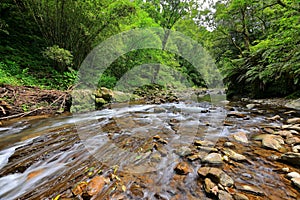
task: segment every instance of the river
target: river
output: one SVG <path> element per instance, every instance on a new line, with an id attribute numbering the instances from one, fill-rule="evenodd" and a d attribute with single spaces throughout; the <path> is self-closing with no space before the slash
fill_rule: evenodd
<path id="1" fill-rule="evenodd" d="M 287 118 L 299 117 L 299 112 L 285 108 L 256 106 L 250 109 L 240 102 L 234 102 L 221 106 L 215 106 L 208 102 L 188 102 L 169 103 L 157 105 L 117 104 L 103 110 L 73 115 L 65 115 L 41 119 L 23 118 L 0 128 L 0 200 L 27 199 L 133 199 L 273 199 L 300 199 L 299 188 L 287 177 L 290 172 L 300 173 L 299 166 L 287 163 L 279 159 L 284 153 L 292 152 L 292 148 L 299 144 L 300 137 L 298 132 L 292 128 L 283 128 Z M 278 135 L 283 141 L 278 148 L 261 143 L 262 138 L 266 135 L 273 135 L 279 142 Z M 218 169 L 230 180 L 223 184 L 222 180 L 217 173 L 201 173 L 205 168 Z M 101 180 L 96 187 L 93 183 L 97 180 Z M 292 138 L 296 142 L 289 142 Z"/>

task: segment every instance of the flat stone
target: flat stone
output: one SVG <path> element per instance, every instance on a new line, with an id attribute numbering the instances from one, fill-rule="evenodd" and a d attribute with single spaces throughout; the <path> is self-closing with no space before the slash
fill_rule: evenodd
<path id="1" fill-rule="evenodd" d="M 262 146 L 268 148 L 273 149 L 278 151 L 283 148 L 281 145 L 284 144 L 284 141 L 282 137 L 277 135 L 266 135 L 262 140 Z"/>
<path id="2" fill-rule="evenodd" d="M 239 133 L 235 133 L 233 136 L 234 139 L 239 142 L 244 143 L 248 143 L 249 142 L 247 136 L 245 132 L 237 132 Z"/>
<path id="3" fill-rule="evenodd" d="M 209 172 L 209 170 L 212 168 L 208 167 L 202 167 L 200 168 L 199 168 L 197 172 L 199 176 L 203 178 L 204 177 L 206 177 Z"/>
<path id="4" fill-rule="evenodd" d="M 232 195 L 225 191 L 221 190 L 220 189 L 218 196 L 219 199 L 222 200 L 233 200 L 233 199 Z"/>
<path id="5" fill-rule="evenodd" d="M 281 161 L 286 162 L 291 164 L 300 166 L 300 153 L 289 152 L 284 154 L 283 154 L 280 159 Z"/>
<path id="6" fill-rule="evenodd" d="M 246 161 L 247 159 L 246 157 L 242 155 L 237 153 L 234 151 L 230 149 L 225 149 L 224 148 L 223 153 L 229 157 L 231 159 L 237 161 Z"/>
<path id="7" fill-rule="evenodd" d="M 265 196 L 264 192 L 262 190 L 255 186 L 245 185 L 240 185 L 242 186 L 237 186 L 237 190 L 238 189 L 242 191 L 246 192 L 259 196 Z"/>
<path id="8" fill-rule="evenodd" d="M 290 124 L 299 124 L 300 122 L 300 118 L 296 117 L 298 118 L 292 118 L 287 120 L 287 123 Z"/>
<path id="9" fill-rule="evenodd" d="M 300 190 L 300 178 L 292 178 L 291 180 L 294 185 Z"/>
<path id="10" fill-rule="evenodd" d="M 222 156 L 218 153 L 211 153 L 209 154 L 202 159 L 202 162 L 212 164 L 218 164 L 216 165 L 220 164 L 223 164 Z"/>

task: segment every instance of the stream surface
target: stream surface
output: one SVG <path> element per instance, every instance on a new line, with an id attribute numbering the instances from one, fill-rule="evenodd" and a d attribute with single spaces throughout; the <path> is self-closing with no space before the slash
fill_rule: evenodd
<path id="1" fill-rule="evenodd" d="M 299 112 L 277 107 L 261 107 L 249 109 L 240 103 L 231 103 L 225 106 L 214 106 L 207 102 L 187 102 L 169 103 L 157 105 L 128 105 L 116 104 L 107 109 L 87 113 L 41 119 L 21 118 L 16 122 L 0 128 L 0 200 L 27 199 L 53 199 L 59 195 L 61 199 L 218 199 L 213 195 L 209 195 L 205 192 L 203 180 L 197 173 L 198 168 L 209 166 L 220 168 L 234 180 L 234 185 L 229 188 L 221 188 L 233 197 L 237 193 L 245 196 L 249 199 L 300 199 L 300 191 L 286 177 L 285 168 L 291 171 L 300 173 L 299 167 L 283 163 L 274 158 L 292 150 L 290 145 L 284 144 L 284 150 L 277 151 L 273 149 L 264 148 L 260 141 L 254 140 L 254 136 L 272 131 L 278 131 L 287 118 L 299 116 Z M 87 183 L 96 176 L 108 178 L 103 186 L 96 195 L 75 194 L 74 189 L 81 182 Z M 246 162 L 224 157 L 226 146 L 247 158 Z M 216 165 L 202 161 L 206 156 L 212 152 L 220 154 L 223 162 Z M 248 142 L 242 142 L 234 139 L 233 135 L 240 132 L 246 134 Z M 187 163 L 187 174 L 176 171 L 177 163 Z M 245 190 L 244 185 L 256 188 L 260 191 Z M 274 120 L 267 119 L 279 114 L 282 119 Z M 195 141 L 205 141 L 203 145 L 195 145 Z"/>

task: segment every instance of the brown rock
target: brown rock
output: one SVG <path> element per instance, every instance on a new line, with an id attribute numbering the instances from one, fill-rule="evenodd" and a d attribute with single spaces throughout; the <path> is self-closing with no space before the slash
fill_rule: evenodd
<path id="1" fill-rule="evenodd" d="M 294 185 L 300 190 L 300 178 L 292 178 L 291 180 Z"/>
<path id="2" fill-rule="evenodd" d="M 287 122 L 289 124 L 299 124 L 300 122 L 300 118 L 290 118 L 292 119 L 288 119 Z"/>
<path id="3" fill-rule="evenodd" d="M 225 149 L 224 148 L 223 153 L 229 157 L 231 159 L 237 161 L 246 161 L 247 159 L 246 157 L 242 155 L 237 153 L 234 151 L 230 149 Z"/>
<path id="4" fill-rule="evenodd" d="M 209 154 L 202 159 L 202 162 L 206 163 L 220 165 L 218 164 L 223 164 L 222 156 L 218 153 L 211 153 Z"/>
<path id="5" fill-rule="evenodd" d="M 87 184 L 86 182 L 81 182 L 77 184 L 72 190 L 72 192 L 75 196 L 80 195 L 81 195 L 85 192 Z"/>
<path id="6" fill-rule="evenodd" d="M 279 150 L 283 148 L 281 145 L 284 144 L 284 141 L 282 137 L 277 135 L 266 135 L 262 140 L 262 146 L 265 147 L 279 151 Z"/>
<path id="7" fill-rule="evenodd" d="M 189 165 L 185 162 L 181 162 L 179 163 L 178 163 L 174 169 L 177 174 L 184 175 L 188 174 L 190 172 Z"/>
<path id="8" fill-rule="evenodd" d="M 218 191 L 218 188 L 216 184 L 212 182 L 209 178 L 205 178 L 204 183 L 204 188 L 206 193 L 211 194 L 217 195 Z"/>
<path id="9" fill-rule="evenodd" d="M 103 188 L 105 184 L 105 178 L 101 176 L 96 176 L 92 179 L 91 179 L 87 186 L 87 192 L 89 196 L 93 196 L 99 193 Z"/>
<path id="10" fill-rule="evenodd" d="M 247 116 L 245 114 L 233 111 L 231 113 L 230 111 L 227 115 L 227 117 L 232 117 L 243 118 Z"/>

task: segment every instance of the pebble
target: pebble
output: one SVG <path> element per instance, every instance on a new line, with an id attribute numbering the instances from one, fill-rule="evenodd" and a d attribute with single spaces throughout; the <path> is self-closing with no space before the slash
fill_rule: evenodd
<path id="1" fill-rule="evenodd" d="M 259 188 L 255 186 L 245 185 L 240 185 L 242 186 L 237 186 L 237 189 L 242 190 L 240 191 L 244 191 L 258 196 L 265 196 L 264 192 Z"/>
<path id="2" fill-rule="evenodd" d="M 189 173 L 190 171 L 189 165 L 185 162 L 182 162 L 178 163 L 174 169 L 177 174 L 181 175 L 185 175 Z"/>

